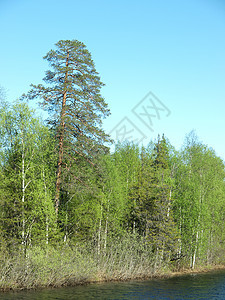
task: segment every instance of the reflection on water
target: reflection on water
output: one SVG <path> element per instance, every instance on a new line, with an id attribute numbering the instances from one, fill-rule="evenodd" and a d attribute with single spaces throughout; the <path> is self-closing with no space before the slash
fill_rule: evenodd
<path id="1" fill-rule="evenodd" d="M 9 300 L 15 299 L 34 300 L 45 300 L 58 299 L 62 300 L 64 299 L 68 300 L 73 299 L 175 299 L 179 300 L 184 299 L 225 299 L 225 271 L 218 271 L 205 274 L 191 275 L 176 277 L 165 279 L 156 279 L 145 281 L 118 282 L 94 284 L 83 286 L 61 288 L 59 289 L 47 289 L 40 291 L 25 291 L 13 293 L 0 293 L 0 299 Z"/>

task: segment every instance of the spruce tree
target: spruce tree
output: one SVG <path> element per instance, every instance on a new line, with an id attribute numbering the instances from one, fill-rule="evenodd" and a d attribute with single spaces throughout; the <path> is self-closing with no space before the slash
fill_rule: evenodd
<path id="1" fill-rule="evenodd" d="M 156 260 L 160 267 L 162 259 L 169 260 L 171 255 L 175 250 L 176 246 L 177 236 L 176 228 L 174 223 L 171 209 L 172 207 L 172 189 L 173 183 L 170 166 L 169 144 L 163 134 L 162 138 L 158 137 L 158 141 L 155 145 L 153 153 L 153 161 L 152 165 L 153 169 L 152 191 L 153 197 L 152 202 L 153 204 L 152 213 L 149 224 L 149 238 L 153 245 L 156 255 Z"/>
<path id="2" fill-rule="evenodd" d="M 32 89 L 28 94 L 23 97 L 29 99 L 40 98 L 42 107 L 50 113 L 50 117 L 48 122 L 55 130 L 55 136 L 57 145 L 58 161 L 56 175 L 55 205 L 56 213 L 58 212 L 60 197 L 60 192 L 67 182 L 82 181 L 79 167 L 77 171 L 77 164 L 81 159 L 94 165 L 94 158 L 99 152 L 103 152 L 108 149 L 102 145 L 108 141 L 108 137 L 101 128 L 102 118 L 109 115 L 109 110 L 100 92 L 103 85 L 97 72 L 90 53 L 82 42 L 75 40 L 60 40 L 56 45 L 56 50 L 50 50 L 44 58 L 49 62 L 51 69 L 47 71 L 44 80 L 47 85 L 32 85 Z M 74 162 L 76 166 L 73 168 Z"/>

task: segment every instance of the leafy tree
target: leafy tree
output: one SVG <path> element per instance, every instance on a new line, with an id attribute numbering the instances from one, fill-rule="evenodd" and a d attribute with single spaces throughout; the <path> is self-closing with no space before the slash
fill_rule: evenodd
<path id="1" fill-rule="evenodd" d="M 136 231 L 136 226 L 137 218 L 135 210 L 136 206 L 135 198 L 130 197 L 130 190 L 135 184 L 138 180 L 139 169 L 140 167 L 139 149 L 137 145 L 133 144 L 116 144 L 116 150 L 114 154 L 113 153 L 113 158 L 115 162 L 122 185 L 123 194 L 126 211 L 126 216 L 124 219 L 124 226 L 129 230 Z"/>
<path id="2" fill-rule="evenodd" d="M 49 122 L 55 130 L 56 138 L 58 145 L 58 161 L 56 175 L 55 206 L 56 214 L 58 212 L 60 197 L 60 190 L 65 187 L 68 182 L 80 180 L 77 168 L 72 167 L 81 158 L 94 165 L 95 158 L 98 153 L 107 149 L 103 145 L 104 142 L 108 141 L 108 137 L 101 128 L 102 118 L 109 115 L 109 111 L 105 102 L 100 93 L 100 90 L 103 85 L 96 70 L 90 53 L 82 42 L 75 40 L 61 40 L 56 45 L 56 50 L 50 50 L 44 58 L 49 62 L 51 69 L 47 71 L 44 80 L 47 85 L 32 85 L 32 89 L 24 98 L 32 99 L 37 98 L 42 99 L 41 105 L 51 114 Z"/>
<path id="3" fill-rule="evenodd" d="M 124 220 L 127 215 L 127 200 L 123 188 L 123 181 L 117 165 L 115 159 L 114 155 L 104 155 L 101 159 L 101 163 L 104 168 L 104 172 L 102 178 L 99 178 L 97 182 L 99 186 L 99 202 L 100 214 L 98 219 L 99 223 L 98 238 L 98 244 L 104 247 L 105 250 L 108 244 L 110 236 L 121 236 L 124 231 Z"/>
<path id="4" fill-rule="evenodd" d="M 175 217 L 179 230 L 181 236 L 179 253 L 184 259 L 184 263 L 189 265 L 193 269 L 197 263 L 204 263 L 212 262 L 213 258 L 212 254 L 216 249 L 220 249 L 224 242 L 224 235 L 223 231 L 224 225 L 224 208 L 223 204 L 224 194 L 224 164 L 221 159 L 217 157 L 213 151 L 199 141 L 196 135 L 192 132 L 187 136 L 185 146 L 181 154 L 180 161 L 176 176 L 176 199 L 174 203 L 174 209 Z"/>
<path id="5" fill-rule="evenodd" d="M 2 225 L 9 240 L 14 244 L 20 243 L 23 247 L 24 252 L 31 243 L 36 240 L 40 241 L 40 232 L 44 232 L 43 227 L 43 215 L 47 216 L 53 205 L 52 196 L 47 197 L 51 190 L 46 188 L 46 177 L 51 178 L 51 175 L 45 173 L 45 177 L 43 180 L 43 166 L 55 161 L 51 159 L 52 153 L 46 151 L 43 140 L 47 141 L 49 134 L 48 129 L 44 126 L 33 116 L 34 112 L 28 108 L 27 104 L 21 103 L 17 103 L 11 107 L 3 106 L 0 113 L 1 133 L 1 163 L 3 180 L 2 185 L 4 192 L 1 196 L 2 202 Z M 41 190 L 46 190 L 46 198 L 42 197 Z M 47 155 L 47 159 L 42 158 Z M 47 144 L 52 146 L 52 143 Z M 37 230 L 39 227 L 39 233 Z"/>

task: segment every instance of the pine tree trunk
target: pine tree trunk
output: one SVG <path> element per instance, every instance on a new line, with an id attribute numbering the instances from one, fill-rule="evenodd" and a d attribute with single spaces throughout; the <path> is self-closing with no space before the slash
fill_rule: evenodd
<path id="1" fill-rule="evenodd" d="M 56 216 L 57 215 L 58 215 L 59 202 L 60 196 L 61 180 L 62 168 L 63 156 L 64 146 L 63 142 L 64 142 L 65 120 L 65 112 L 67 96 L 67 92 L 66 88 L 65 89 L 63 92 L 63 98 L 61 112 L 61 117 L 59 143 L 58 163 L 57 166 L 56 185 L 55 205 Z M 69 64 L 69 52 L 67 52 L 66 67 L 67 68 Z M 66 71 L 65 75 L 65 79 L 64 81 L 66 87 L 67 82 L 68 75 L 68 71 Z"/>

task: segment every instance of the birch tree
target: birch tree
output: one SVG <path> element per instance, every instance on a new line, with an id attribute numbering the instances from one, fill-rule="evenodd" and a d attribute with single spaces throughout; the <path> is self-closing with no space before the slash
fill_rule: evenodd
<path id="1" fill-rule="evenodd" d="M 4 193 L 1 197 L 7 197 L 7 201 L 4 201 L 3 210 L 3 223 L 8 233 L 16 242 L 20 243 L 25 254 L 26 249 L 38 235 L 34 229 L 41 226 L 42 215 L 46 213 L 47 207 L 41 209 L 41 203 L 43 198 L 39 196 L 42 187 L 46 184 L 41 177 L 42 166 L 47 162 L 42 159 L 43 152 L 42 152 L 40 135 L 41 131 L 45 131 L 45 137 L 49 131 L 42 125 L 38 119 L 34 118 L 34 111 L 28 108 L 27 104 L 23 103 L 17 103 L 12 106 L 2 107 L 0 119 L 1 125 L 1 165 L 4 178 L 3 187 Z M 53 204 L 52 199 L 48 198 L 48 205 Z"/>

